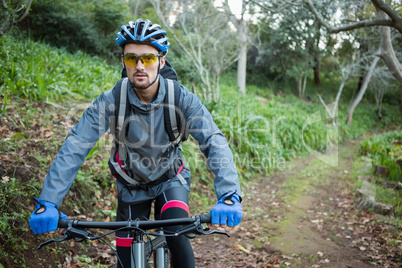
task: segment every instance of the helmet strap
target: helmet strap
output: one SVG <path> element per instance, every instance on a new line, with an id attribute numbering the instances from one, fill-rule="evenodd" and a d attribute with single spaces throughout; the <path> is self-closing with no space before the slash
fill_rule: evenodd
<path id="1" fill-rule="evenodd" d="M 159 76 L 160 72 L 160 57 L 158 57 L 158 72 L 155 79 L 148 87 L 148 88 L 154 84 L 157 80 Z"/>

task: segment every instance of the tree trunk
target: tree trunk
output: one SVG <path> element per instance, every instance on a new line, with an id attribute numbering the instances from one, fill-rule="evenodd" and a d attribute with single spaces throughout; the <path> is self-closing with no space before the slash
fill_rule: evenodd
<path id="1" fill-rule="evenodd" d="M 385 90 L 384 89 L 380 89 L 379 95 L 378 106 L 378 119 L 381 120 L 382 118 L 382 105 L 384 93 Z"/>
<path id="2" fill-rule="evenodd" d="M 4 35 L 5 31 L 11 26 L 11 21 L 10 16 L 7 16 L 6 20 L 0 25 L 0 37 Z"/>
<path id="3" fill-rule="evenodd" d="M 322 95 L 318 95 L 320 100 L 331 119 L 333 126 L 337 126 L 338 122 L 336 114 L 338 109 L 338 104 L 345 85 L 347 80 L 349 79 L 350 73 L 348 73 L 344 78 L 339 88 L 336 96 L 335 101 L 333 104 L 332 111 L 331 111 L 325 103 L 321 96 Z"/>
<path id="4" fill-rule="evenodd" d="M 302 95 L 302 73 L 300 73 L 298 78 L 297 85 L 297 89 L 299 94 L 299 98 L 300 98 L 304 97 Z"/>
<path id="5" fill-rule="evenodd" d="M 302 97 L 306 96 L 305 95 L 306 86 L 307 80 L 308 72 L 305 72 L 304 78 L 303 81 L 302 93 Z"/>
<path id="6" fill-rule="evenodd" d="M 401 85 L 402 86 L 402 66 L 400 62 L 398 60 L 395 54 L 392 43 L 391 32 L 390 27 L 386 27 L 382 26 L 378 28 L 380 28 L 381 43 L 381 56 L 392 75 Z M 388 18 L 388 17 L 385 12 L 381 11 L 382 10 L 377 10 L 378 14 L 381 18 Z"/>
<path id="7" fill-rule="evenodd" d="M 361 70 L 361 72 L 358 83 L 356 91 L 358 93 L 360 90 L 362 86 L 364 79 L 364 70 Z"/>
<path id="8" fill-rule="evenodd" d="M 320 70 L 320 61 L 321 61 L 319 56 L 316 56 L 314 60 L 315 62 L 315 66 L 313 67 L 314 75 L 314 79 L 315 85 L 320 85 L 320 76 L 319 78 Z"/>
<path id="9" fill-rule="evenodd" d="M 27 15 L 30 9 L 33 0 L 28 0 L 27 2 L 19 1 L 19 2 L 14 11 L 14 13 L 8 14 L 8 12 L 6 12 L 5 16 L 7 17 L 4 22 L 0 25 L 0 37 L 2 37 L 7 30 L 15 24 L 21 22 Z M 18 17 L 17 17 L 16 13 L 23 9 L 25 9 L 24 13 Z M 3 5 L 7 5 L 6 4 L 3 0 Z"/>
<path id="10" fill-rule="evenodd" d="M 244 95 L 246 94 L 246 78 L 247 56 L 247 27 L 244 21 L 245 20 L 240 20 L 238 24 L 237 31 L 238 29 L 239 47 L 239 55 L 237 71 L 237 85 L 241 93 Z"/>
<path id="11" fill-rule="evenodd" d="M 353 113 L 355 109 L 362 99 L 365 93 L 372 76 L 377 63 L 379 60 L 380 49 L 378 49 L 374 54 L 374 58 L 366 75 L 363 82 L 359 92 L 358 93 L 356 97 L 348 109 L 347 124 L 351 126 L 352 122 Z"/>

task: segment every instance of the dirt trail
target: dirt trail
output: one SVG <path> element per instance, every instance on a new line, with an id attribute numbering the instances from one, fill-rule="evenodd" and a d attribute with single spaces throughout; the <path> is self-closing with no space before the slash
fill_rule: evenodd
<path id="1" fill-rule="evenodd" d="M 230 231 L 233 237 L 227 238 L 212 236 L 198 238 L 193 242 L 197 263 L 196 267 L 375 267 L 373 259 L 381 255 L 377 249 L 369 247 L 376 241 L 375 235 L 381 236 L 381 231 L 377 234 L 372 233 L 365 238 L 370 219 L 356 209 L 353 200 L 353 183 L 350 178 L 354 162 L 357 158 L 357 144 L 350 143 L 327 155 L 327 157 L 339 159 L 337 166 L 333 167 L 313 157 L 300 158 L 292 161 L 292 165 L 282 172 L 266 178 L 262 178 L 243 187 L 244 200 L 243 207 L 245 212 L 242 224 Z M 399 264 L 391 262 L 390 267 L 399 267 Z M 379 260 L 378 264 L 385 263 Z M 385 255 L 381 258 L 387 259 Z"/>

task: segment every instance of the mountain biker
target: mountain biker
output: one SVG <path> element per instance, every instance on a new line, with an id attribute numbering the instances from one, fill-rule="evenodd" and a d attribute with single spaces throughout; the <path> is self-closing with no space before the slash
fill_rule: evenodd
<path id="1" fill-rule="evenodd" d="M 118 193 L 118 202 L 116 220 L 120 221 L 149 218 L 151 206 L 155 201 L 155 216 L 161 219 L 184 217 L 189 216 L 188 198 L 190 187 L 190 169 L 184 162 L 181 150 L 181 143 L 172 144 L 164 128 L 165 122 L 162 106 L 169 81 L 159 75 L 166 62 L 166 54 L 170 45 L 165 31 L 157 24 L 139 19 L 135 22 L 130 21 L 128 25 L 123 25 L 117 36 L 116 42 L 122 49 L 122 64 L 127 73 L 127 102 L 130 108 L 130 115 L 127 127 L 123 132 L 124 144 L 111 155 L 111 161 L 120 165 L 121 170 L 136 183 L 131 183 L 114 172 Z M 112 89 L 101 94 L 84 113 L 78 123 L 70 130 L 45 179 L 41 193 L 37 201 L 36 208 L 30 217 L 29 224 L 35 234 L 50 232 L 57 229 L 58 219 L 68 217 L 58 211 L 63 198 L 67 193 L 87 155 L 96 142 L 109 128 L 114 132 L 112 121 L 119 107 L 115 107 L 117 87 L 122 84 L 118 82 Z M 218 201 L 211 211 L 213 224 L 232 226 L 239 224 L 242 216 L 241 193 L 237 172 L 231 151 L 225 138 L 214 122 L 211 115 L 197 96 L 180 84 L 180 101 L 178 109 L 183 118 L 187 131 L 198 141 L 200 149 L 208 160 L 208 166 L 215 173 L 214 185 Z M 188 238 L 184 236 L 166 237 L 172 256 L 173 267 L 195 267 L 194 253 Z M 127 231 L 121 231 L 116 234 L 117 253 L 126 267 L 130 267 L 130 247 L 132 239 Z M 122 154 L 120 149 L 125 150 L 125 157 L 121 159 Z M 172 227 L 167 230 L 175 230 L 179 227 Z"/>

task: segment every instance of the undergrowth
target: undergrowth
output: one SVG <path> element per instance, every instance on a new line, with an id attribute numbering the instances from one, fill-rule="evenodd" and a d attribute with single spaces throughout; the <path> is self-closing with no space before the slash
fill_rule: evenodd
<path id="1" fill-rule="evenodd" d="M 70 54 L 64 49 L 56 49 L 44 43 L 38 43 L 28 39 L 21 40 L 5 34 L 0 40 L 0 87 L 3 92 L 3 98 L 2 113 L 5 113 L 11 95 L 31 101 L 35 100 L 56 102 L 69 98 L 84 100 L 93 99 L 102 92 L 111 88 L 119 77 L 119 72 L 117 67 L 107 65 L 105 60 L 96 57 L 92 57 L 79 51 L 74 54 Z"/>
<path id="2" fill-rule="evenodd" d="M 373 159 L 373 169 L 377 166 L 384 166 L 388 168 L 388 173 L 385 175 L 389 180 L 397 182 L 402 183 L 402 167 L 401 169 L 402 161 L 402 130 L 396 130 L 391 132 L 386 133 L 369 138 L 366 139 L 361 142 L 359 148 L 359 153 L 362 155 L 368 156 Z"/>

